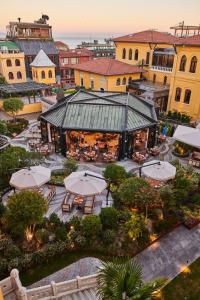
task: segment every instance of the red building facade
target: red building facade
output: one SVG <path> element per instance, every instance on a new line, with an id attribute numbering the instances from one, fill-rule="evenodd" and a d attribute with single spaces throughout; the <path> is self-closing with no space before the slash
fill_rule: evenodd
<path id="1" fill-rule="evenodd" d="M 75 85 L 75 81 L 73 65 L 79 64 L 93 59 L 93 53 L 90 51 L 86 49 L 71 49 L 67 51 L 59 51 L 59 60 L 61 79 L 61 84 L 63 87 L 68 86 L 73 86 Z"/>

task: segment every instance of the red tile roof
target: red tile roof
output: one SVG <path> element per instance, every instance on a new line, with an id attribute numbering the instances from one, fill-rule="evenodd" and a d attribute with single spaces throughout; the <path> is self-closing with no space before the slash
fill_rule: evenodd
<path id="1" fill-rule="evenodd" d="M 192 35 L 194 36 L 182 37 L 184 38 L 179 38 L 179 40 L 177 44 L 186 45 L 190 45 L 199 46 L 200 44 L 200 35 Z"/>
<path id="2" fill-rule="evenodd" d="M 87 72 L 104 75 L 114 75 L 129 74 L 146 72 L 145 70 L 139 67 L 124 63 L 111 58 L 99 58 L 84 63 L 73 65 L 72 66 L 74 69 Z"/>
<path id="3" fill-rule="evenodd" d="M 114 39 L 115 42 L 122 42 L 149 43 L 156 43 L 171 44 L 175 44 L 179 39 L 179 38 L 174 36 L 169 33 L 156 31 L 154 30 L 147 30 L 145 31 L 144 31 L 127 35 L 120 37 Z"/>
<path id="4" fill-rule="evenodd" d="M 81 48 L 83 49 L 71 49 L 67 51 L 59 51 L 59 57 L 63 58 L 78 57 L 89 57 L 93 56 L 93 53 L 89 50 L 85 48 Z"/>

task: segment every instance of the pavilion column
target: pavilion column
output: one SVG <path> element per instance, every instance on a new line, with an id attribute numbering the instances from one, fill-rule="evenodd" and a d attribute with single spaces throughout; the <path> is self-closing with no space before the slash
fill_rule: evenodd
<path id="1" fill-rule="evenodd" d="M 51 136 L 51 132 L 50 123 L 47 123 L 47 128 L 48 138 L 48 142 L 51 143 L 52 141 Z"/>

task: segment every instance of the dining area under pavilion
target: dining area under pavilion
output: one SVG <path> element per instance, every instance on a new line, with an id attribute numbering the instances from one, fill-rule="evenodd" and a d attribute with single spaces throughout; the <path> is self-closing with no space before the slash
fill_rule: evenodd
<path id="1" fill-rule="evenodd" d="M 60 153 L 67 157 L 72 157 L 79 161 L 92 162 L 102 162 L 100 163 L 114 162 L 126 158 L 132 158 L 134 153 L 144 151 L 155 146 L 157 119 L 154 106 L 146 101 L 128 93 L 98 92 L 91 92 L 80 90 L 78 92 L 62 99 L 50 109 L 42 114 L 40 119 L 42 140 L 53 144 L 56 152 Z"/>

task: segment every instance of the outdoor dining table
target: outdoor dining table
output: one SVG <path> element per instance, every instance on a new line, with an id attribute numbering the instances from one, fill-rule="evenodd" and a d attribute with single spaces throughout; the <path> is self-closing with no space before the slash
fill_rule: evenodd
<path id="1" fill-rule="evenodd" d="M 84 199 L 82 196 L 77 196 L 78 197 L 75 197 L 73 202 L 75 203 L 73 204 L 77 206 L 77 209 L 81 209 L 81 204 L 83 203 Z"/>

